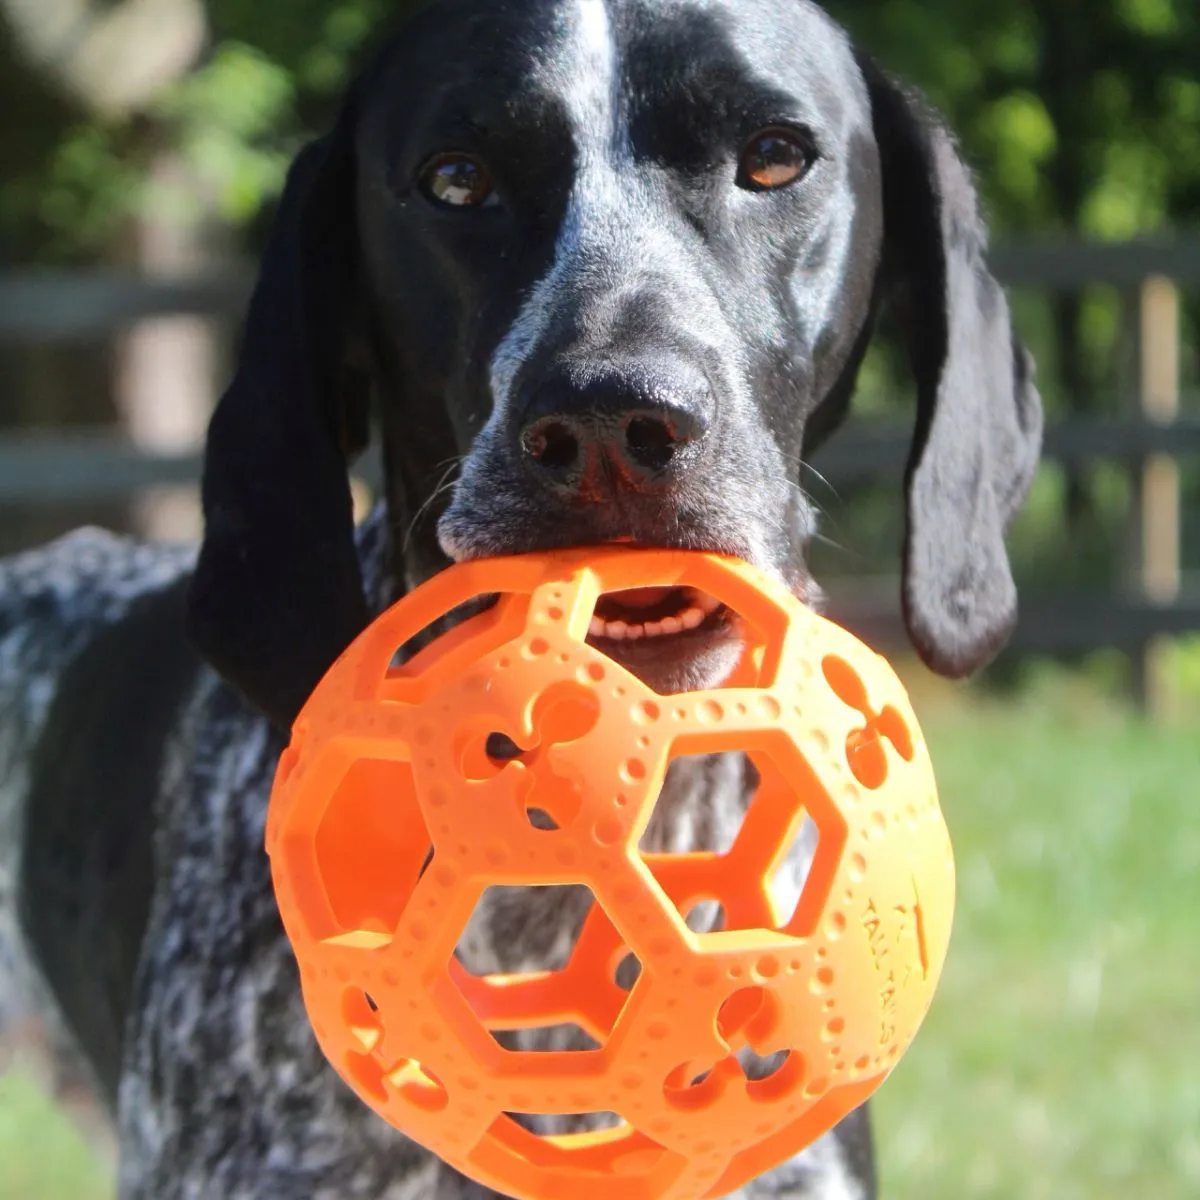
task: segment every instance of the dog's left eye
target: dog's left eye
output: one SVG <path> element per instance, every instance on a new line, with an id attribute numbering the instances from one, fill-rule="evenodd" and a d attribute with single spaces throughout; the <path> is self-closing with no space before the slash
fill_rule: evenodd
<path id="1" fill-rule="evenodd" d="M 435 202 L 449 207 L 466 208 L 489 207 L 498 203 L 491 174 L 482 163 L 468 155 L 459 153 L 444 153 L 431 160 L 421 172 L 420 183 L 423 191 Z"/>
<path id="2" fill-rule="evenodd" d="M 808 173 L 816 157 L 813 145 L 797 133 L 779 129 L 766 129 L 754 135 L 743 150 L 739 165 L 738 185 L 751 190 L 775 190 L 796 182 Z"/>

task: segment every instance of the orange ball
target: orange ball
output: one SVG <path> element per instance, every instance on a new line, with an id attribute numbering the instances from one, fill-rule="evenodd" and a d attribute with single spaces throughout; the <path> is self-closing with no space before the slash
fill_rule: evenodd
<path id="1" fill-rule="evenodd" d="M 928 1009 L 947 953 L 954 899 L 954 861 L 925 744 L 902 686 L 882 658 L 746 564 L 705 554 L 611 548 L 474 562 L 450 568 L 388 610 L 340 657 L 304 707 L 277 771 L 266 837 L 280 913 L 299 962 L 305 1004 L 320 1046 L 340 1075 L 376 1113 L 466 1175 L 519 1200 L 608 1200 L 616 1186 L 633 1199 L 721 1197 L 798 1153 L 875 1092 L 910 1044 Z M 649 586 L 693 588 L 725 605 L 736 666 L 722 688 L 660 696 L 586 639 L 599 596 Z M 594 898 L 565 967 L 529 975 L 472 975 L 455 951 L 482 893 L 496 886 L 586 885 Z M 638 849 L 672 758 L 721 751 L 746 752 L 760 777 L 735 841 L 725 853 L 647 854 Z M 574 1023 L 596 1040 L 596 1049 L 532 1053 L 502 1048 L 493 1033 Z M 782 909 L 772 884 L 808 816 L 820 837 L 799 901 Z M 543 1137 L 510 1114 L 616 1113 L 615 1127 Z M 500 597 L 399 665 L 397 651 L 433 622 L 470 599 Z M 716 900 L 725 912 L 721 931 L 693 933 L 684 917 L 697 902 Z M 774 1072 L 748 1079 L 741 1066 L 747 1050 L 773 1058 Z M 631 953 L 642 967 L 631 988 L 616 969 Z M 492 734 L 506 736 L 511 752 L 498 758 Z"/>

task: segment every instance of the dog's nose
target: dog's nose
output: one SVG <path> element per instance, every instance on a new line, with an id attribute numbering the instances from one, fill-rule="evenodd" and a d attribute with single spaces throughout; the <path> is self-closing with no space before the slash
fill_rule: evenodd
<path id="1" fill-rule="evenodd" d="M 560 491 L 583 493 L 614 487 L 645 491 L 668 483 L 687 467 L 709 431 L 713 415 L 713 397 L 707 380 L 697 372 L 684 368 L 666 373 L 637 371 L 603 373 L 582 381 L 565 373 L 546 378 L 530 393 L 519 420 L 520 453 L 544 483 Z"/>

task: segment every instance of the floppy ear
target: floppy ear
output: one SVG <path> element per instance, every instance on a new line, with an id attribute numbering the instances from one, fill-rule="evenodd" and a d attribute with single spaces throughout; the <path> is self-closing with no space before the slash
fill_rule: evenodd
<path id="1" fill-rule="evenodd" d="M 345 432 L 349 425 L 341 402 L 343 329 L 354 298 L 356 267 L 352 101 L 331 134 L 306 146 L 292 166 L 267 245 L 245 324 L 244 339 L 234 378 L 217 405 L 209 428 L 202 489 L 205 534 L 188 599 L 188 633 L 203 655 L 276 724 L 286 729 L 326 669 L 367 623 L 368 613 L 355 545 Z"/>
<path id="2" fill-rule="evenodd" d="M 970 174 L 943 124 L 886 78 L 871 61 L 861 60 L 871 95 L 875 134 L 881 158 L 884 213 L 883 281 L 903 333 L 917 388 L 917 416 L 906 476 L 907 528 L 904 556 L 903 608 L 910 637 L 926 664 L 943 675 L 960 678 L 983 666 L 1002 648 L 1016 622 L 1017 598 L 1004 541 L 1007 528 L 1030 488 L 1040 454 L 1043 415 L 1031 358 L 1014 336 L 1007 299 L 986 265 L 987 237 Z"/>

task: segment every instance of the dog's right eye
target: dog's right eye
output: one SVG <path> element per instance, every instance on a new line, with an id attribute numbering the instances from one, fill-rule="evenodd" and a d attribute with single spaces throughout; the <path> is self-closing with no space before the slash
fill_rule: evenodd
<path id="1" fill-rule="evenodd" d="M 424 193 L 435 202 L 448 207 L 465 208 L 484 208 L 498 203 L 491 174 L 482 163 L 468 155 L 461 153 L 444 153 L 435 157 L 422 169 L 419 182 Z"/>
<path id="2" fill-rule="evenodd" d="M 756 134 L 744 149 L 739 163 L 738 184 L 750 191 L 776 191 L 798 181 L 808 173 L 816 158 L 812 144 L 797 131 L 778 128 L 767 128 Z"/>

